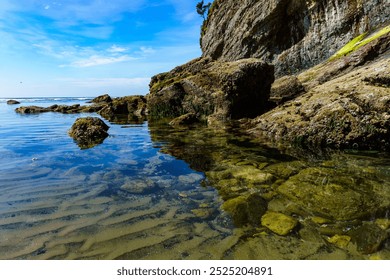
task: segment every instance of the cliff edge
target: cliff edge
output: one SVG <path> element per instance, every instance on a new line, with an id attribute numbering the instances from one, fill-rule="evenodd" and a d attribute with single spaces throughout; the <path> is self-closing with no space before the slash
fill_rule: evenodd
<path id="1" fill-rule="evenodd" d="M 276 77 L 295 73 L 319 63 L 328 58 L 352 39 L 361 34 L 372 31 L 384 25 L 390 21 L 390 0 L 370 0 L 366 1 L 358 0 L 244 0 L 240 1 L 226 0 L 215 0 L 210 9 L 208 17 L 202 28 L 201 45 L 204 57 L 209 56 L 216 60 L 227 61 L 232 61 L 244 58 L 258 58 L 275 65 L 275 73 Z"/>

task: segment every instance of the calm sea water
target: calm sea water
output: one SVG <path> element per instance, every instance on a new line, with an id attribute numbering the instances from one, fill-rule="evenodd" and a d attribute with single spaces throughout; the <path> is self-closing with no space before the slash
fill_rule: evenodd
<path id="1" fill-rule="evenodd" d="M 226 198 L 218 192 L 208 174 L 219 174 L 220 165 L 245 164 L 274 166 L 284 162 L 296 162 L 295 158 L 264 147 L 254 147 L 235 135 L 207 130 L 202 132 L 174 131 L 164 126 L 143 124 L 118 124 L 110 123 L 109 136 L 103 143 L 91 149 L 81 150 L 66 133 L 77 117 L 95 114 L 70 114 L 48 113 L 32 115 L 21 115 L 14 112 L 18 106 L 86 103 L 87 98 L 35 98 L 31 99 L 19 99 L 22 105 L 6 105 L 6 99 L 0 99 L 0 259 L 265 259 L 341 259 L 370 258 L 371 254 L 360 254 L 351 242 L 353 248 L 338 246 L 316 237 L 302 241 L 301 231 L 285 237 L 251 226 L 237 226 L 231 214 L 222 210 L 222 204 Z M 361 160 L 353 158 L 353 164 L 365 167 L 374 165 L 380 181 L 387 189 L 390 175 L 387 157 L 365 157 Z M 382 237 L 378 258 L 390 258 L 388 242 Z M 273 197 L 272 191 L 263 191 L 264 196 Z M 237 187 L 246 180 L 237 181 Z M 382 213 L 380 218 L 387 219 L 386 215 Z M 303 165 L 320 164 L 304 162 Z"/>

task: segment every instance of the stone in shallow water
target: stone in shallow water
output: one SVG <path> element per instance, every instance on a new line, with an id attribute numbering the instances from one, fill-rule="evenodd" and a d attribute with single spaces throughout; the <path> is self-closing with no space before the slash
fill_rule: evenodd
<path id="1" fill-rule="evenodd" d="M 351 232 L 352 241 L 356 243 L 358 251 L 364 254 L 371 254 L 377 252 L 381 247 L 383 243 L 388 237 L 388 233 L 375 224 L 371 223 L 365 223 L 360 227 L 356 229 Z"/>
<path id="2" fill-rule="evenodd" d="M 224 210 L 231 214 L 233 219 L 234 224 L 239 227 L 247 224 L 258 225 L 260 220 L 260 217 L 266 212 L 267 208 L 267 202 L 258 194 L 252 194 L 248 196 L 239 196 L 235 198 L 226 201 L 222 206 L 223 210 Z"/>
<path id="3" fill-rule="evenodd" d="M 379 203 L 375 194 L 372 190 L 373 189 L 372 182 L 362 179 L 358 186 L 354 179 L 347 174 L 341 173 L 328 168 L 307 168 L 296 175 L 291 177 L 278 188 L 278 192 L 290 199 L 309 212 L 328 218 L 342 221 L 345 220 L 351 220 L 364 217 L 376 212 L 378 207 Z"/>
<path id="4" fill-rule="evenodd" d="M 297 220 L 289 216 L 285 215 L 281 213 L 273 212 L 268 212 L 262 216 L 261 221 L 261 225 L 268 228 L 269 229 L 275 233 L 283 236 L 288 234 L 297 226 L 298 222 Z"/>
<path id="5" fill-rule="evenodd" d="M 69 135 L 75 140 L 81 149 L 91 148 L 97 145 L 102 143 L 106 137 L 109 137 L 107 132 L 109 128 L 100 118 L 94 117 L 87 117 L 85 118 L 78 118 L 72 126 L 69 131 Z"/>
<path id="6" fill-rule="evenodd" d="M 7 101 L 8 106 L 9 105 L 13 105 L 20 104 L 20 102 L 16 100 L 11 100 L 13 99 Z"/>
<path id="7" fill-rule="evenodd" d="M 335 245 L 340 248 L 346 248 L 351 240 L 351 237 L 346 235 L 337 235 L 337 234 L 333 236 L 329 238 L 328 237 L 328 242 Z"/>

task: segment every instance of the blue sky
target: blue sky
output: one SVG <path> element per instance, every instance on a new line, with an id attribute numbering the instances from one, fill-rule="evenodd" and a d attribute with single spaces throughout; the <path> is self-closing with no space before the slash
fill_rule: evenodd
<path id="1" fill-rule="evenodd" d="M 59 0 L 55 1 L 43 0 L 0 0 L 0 97 L 72 96 L 95 96 L 105 93 L 115 96 L 147 93 L 150 77 L 158 73 L 168 71 L 174 67 L 201 55 L 199 44 L 199 36 L 202 19 L 196 12 L 195 6 L 199 0 Z"/>

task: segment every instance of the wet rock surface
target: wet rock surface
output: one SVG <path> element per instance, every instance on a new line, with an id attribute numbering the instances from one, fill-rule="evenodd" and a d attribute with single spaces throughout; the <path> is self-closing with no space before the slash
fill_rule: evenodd
<path id="1" fill-rule="evenodd" d="M 74 139 L 81 149 L 91 148 L 99 144 L 103 143 L 104 139 L 108 137 L 108 133 L 107 132 L 109 128 L 100 118 L 94 117 L 88 117 L 84 118 L 78 118 L 72 126 L 68 133 Z"/>

